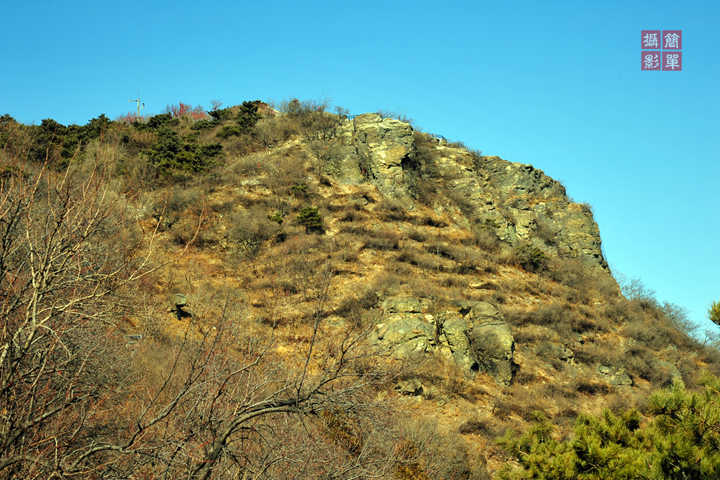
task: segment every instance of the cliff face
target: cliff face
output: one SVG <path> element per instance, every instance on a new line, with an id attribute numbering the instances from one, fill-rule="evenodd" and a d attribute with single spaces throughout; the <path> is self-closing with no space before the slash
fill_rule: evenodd
<path id="1" fill-rule="evenodd" d="M 417 182 L 424 181 L 430 184 L 434 194 L 433 208 L 438 215 L 448 212 L 458 226 L 465 228 L 476 226 L 491 229 L 502 241 L 514 246 L 527 242 L 550 255 L 581 260 L 597 274 L 609 273 L 608 265 L 602 253 L 600 231 L 588 206 L 570 202 L 562 185 L 531 165 L 506 161 L 498 157 L 482 157 L 459 147 L 421 137 L 423 142 L 435 143 L 430 147 L 417 145 L 417 136 L 410 125 L 390 118 L 382 118 L 376 114 L 364 114 L 342 124 L 336 132 L 342 143 L 340 154 L 328 170 L 342 183 L 355 185 L 367 180 L 376 187 L 383 196 L 397 199 L 409 210 L 413 209 L 418 197 Z"/>

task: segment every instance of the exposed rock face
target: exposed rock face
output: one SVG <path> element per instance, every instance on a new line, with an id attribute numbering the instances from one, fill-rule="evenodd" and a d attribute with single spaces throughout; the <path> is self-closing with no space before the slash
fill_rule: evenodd
<path id="1" fill-rule="evenodd" d="M 410 297 L 395 297 L 385 301 L 383 305 L 384 313 L 377 326 L 377 334 L 375 342 L 379 350 L 392 354 L 396 358 L 407 358 L 417 355 L 438 353 L 454 360 L 466 376 L 472 378 L 479 373 L 487 373 L 503 386 L 510 386 L 517 365 L 513 362 L 514 342 L 510 328 L 501 319 L 497 308 L 484 302 L 466 301 L 454 301 L 453 309 L 434 316 L 421 313 L 422 307 L 418 300 Z"/>
<path id="2" fill-rule="evenodd" d="M 678 383 L 684 387 L 684 383 L 682 379 L 682 374 L 674 364 L 670 362 L 664 361 L 659 361 L 659 366 L 666 371 L 669 375 L 671 380 L 663 387 L 667 387 L 674 383 Z"/>
<path id="3" fill-rule="evenodd" d="M 633 382 L 632 378 L 627 373 L 624 367 L 618 367 L 599 365 L 596 368 L 596 372 L 600 378 L 607 382 L 608 384 L 618 386 L 632 386 Z"/>
<path id="4" fill-rule="evenodd" d="M 373 112 L 356 117 L 339 128 L 339 136 L 342 141 L 342 151 L 338 175 L 339 179 L 346 183 L 355 184 L 367 180 L 374 184 L 383 195 L 402 200 L 407 204 L 408 208 L 412 208 L 412 200 L 405 177 L 405 167 L 414 153 L 415 147 L 413 130 L 410 125 L 391 118 L 383 118 Z"/>
<path id="5" fill-rule="evenodd" d="M 470 344 L 470 341 L 467 335 L 467 322 L 464 318 L 454 315 L 445 319 L 442 323 L 442 333 L 440 337 L 441 345 L 450 351 L 453 359 L 458 365 L 466 376 L 473 377 L 477 374 L 480 368 L 477 358 Z"/>
<path id="6" fill-rule="evenodd" d="M 396 358 L 407 358 L 417 354 L 423 354 L 433 350 L 435 343 L 435 326 L 425 321 L 421 312 L 422 308 L 418 300 L 411 297 L 395 297 L 384 301 L 383 306 L 385 312 L 377 326 L 377 343 L 381 350 L 391 354 Z"/>
<path id="7" fill-rule="evenodd" d="M 400 121 L 370 113 L 356 116 L 352 121 L 346 121 L 337 128 L 338 154 L 330 171 L 340 182 L 355 185 L 369 181 L 386 197 L 398 199 L 409 211 L 414 208 L 413 178 L 420 174 L 435 182 L 437 196 L 433 208 L 438 215 L 447 212 L 458 226 L 468 228 L 479 225 L 493 230 L 500 240 L 513 245 L 523 242 L 531 242 L 549 254 L 584 260 L 596 273 L 607 273 L 608 265 L 602 253 L 599 229 L 588 207 L 570 202 L 562 185 L 531 165 L 511 162 L 495 157 L 478 157 L 463 149 L 447 145 L 435 144 L 432 158 L 423 157 L 422 162 L 431 162 L 418 171 L 419 159 L 412 127 Z"/>
<path id="8" fill-rule="evenodd" d="M 479 301 L 470 313 L 472 327 L 469 332 L 472 348 L 478 360 L 482 371 L 486 371 L 500 384 L 506 386 L 511 385 L 513 376 L 517 368 L 516 364 L 513 362 L 514 342 L 510 328 L 501 318 L 497 309 L 492 305 Z"/>

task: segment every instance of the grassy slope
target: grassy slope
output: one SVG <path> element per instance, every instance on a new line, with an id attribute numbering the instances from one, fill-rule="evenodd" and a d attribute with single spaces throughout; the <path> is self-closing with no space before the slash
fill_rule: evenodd
<path id="1" fill-rule="evenodd" d="M 157 260 L 181 257 L 138 289 L 136 307 L 122 328 L 125 333 L 143 333 L 145 344 L 160 350 L 188 328 L 188 322 L 165 312 L 166 300 L 175 291 L 187 294 L 189 307 L 199 319 L 197 336 L 212 330 L 221 316 L 222 299 L 231 298 L 235 315 L 233 328 L 243 331 L 243 338 L 264 337 L 276 326 L 277 352 L 290 357 L 308 343 L 318 311 L 330 328 L 352 325 L 370 326 L 382 299 L 401 294 L 432 300 L 431 310 L 441 311 L 449 299 L 483 300 L 498 306 L 514 332 L 519 370 L 514 386 L 503 390 L 484 374 L 472 381 L 464 379 L 454 367 L 434 357 L 401 373 L 419 378 L 425 386 L 423 394 L 396 400 L 410 431 L 431 430 L 447 440 L 440 446 L 427 441 L 420 456 L 423 469 L 439 472 L 443 469 L 429 460 L 441 449 L 448 462 L 467 462 L 478 479 L 507 459 L 493 441 L 508 428 L 526 429 L 533 411 L 543 410 L 566 436 L 579 412 L 597 413 L 603 408 L 641 407 L 651 391 L 667 385 L 671 376 L 658 360 L 676 364 L 687 387 L 694 388 L 700 368 L 719 369 L 718 352 L 703 347 L 676 327 L 667 312 L 650 297 L 630 301 L 617 295 L 611 280 L 593 276 L 574 260 L 555 259 L 537 273 L 523 270 L 515 250 L 481 228 L 473 231 L 458 227 L 449 216 L 436 216 L 428 201 L 409 213 L 368 184 L 345 186 L 324 175 L 309 147 L 302 117 L 276 116 L 264 107 L 265 118 L 246 134 L 222 139 L 223 155 L 214 161 L 219 165 L 197 174 L 173 167 L 164 172 L 148 170 L 140 151 L 159 141 L 157 132 L 125 127 L 112 138 L 96 139 L 85 152 L 107 163 L 118 179 L 131 187 L 135 195 L 128 201 L 146 238 L 156 231 Z M 201 132 L 190 130 L 193 120 L 183 118 L 170 128 L 188 143 L 213 144 L 224 125 L 234 125 L 229 118 Z M 595 375 L 596 364 L 624 366 L 636 384 L 631 388 L 615 388 Z M 317 207 L 325 229 L 321 233 L 302 226 L 298 215 L 305 207 Z M 562 345 L 572 350 L 575 358 L 560 360 L 553 348 Z M 324 295 L 325 267 L 333 270 L 328 294 Z M 399 478 L 422 478 L 419 473 L 397 471 Z"/>

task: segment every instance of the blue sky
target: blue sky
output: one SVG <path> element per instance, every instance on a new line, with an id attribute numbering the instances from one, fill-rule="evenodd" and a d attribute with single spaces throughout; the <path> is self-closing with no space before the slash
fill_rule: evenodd
<path id="1" fill-rule="evenodd" d="M 692 320 L 703 321 L 709 302 L 720 299 L 720 187 L 720 2 L 714 1 L 557 1 L 553 2 L 387 1 L 342 2 L 318 1 L 142 1 L 109 2 L 61 0 L 2 1 L 0 22 L 0 114 L 8 113 L 25 124 L 52 118 L 64 124 L 82 124 L 103 113 L 113 118 L 132 110 L 138 91 L 148 114 L 159 114 L 166 105 L 181 102 L 208 106 L 213 98 L 231 105 L 247 100 L 317 99 L 326 96 L 355 114 L 379 110 L 403 110 L 423 129 L 509 160 L 531 164 L 564 183 L 571 198 L 592 204 L 610 264 L 628 277 L 640 277 L 661 299 L 689 308 Z M 641 72 L 640 30 L 683 30 L 683 72 Z"/>

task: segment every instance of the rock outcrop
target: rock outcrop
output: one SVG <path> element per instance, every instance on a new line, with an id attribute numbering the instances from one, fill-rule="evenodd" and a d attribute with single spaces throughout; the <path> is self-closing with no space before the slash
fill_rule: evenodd
<path id="1" fill-rule="evenodd" d="M 411 297 L 395 297 L 387 300 L 383 303 L 384 313 L 377 325 L 377 344 L 380 350 L 397 358 L 408 358 L 414 355 L 424 354 L 433 351 L 436 344 L 436 331 L 434 325 L 426 321 L 422 313 L 422 308 L 419 301 Z"/>
<path id="2" fill-rule="evenodd" d="M 376 327 L 375 346 L 381 351 L 400 359 L 411 359 L 416 356 L 439 354 L 453 360 L 467 377 L 472 378 L 479 373 L 487 373 L 503 386 L 511 385 L 516 366 L 513 360 L 514 342 L 510 328 L 501 318 L 496 307 L 483 302 L 467 301 L 455 301 L 450 310 L 434 315 L 423 313 L 421 302 L 411 297 L 392 297 L 383 303 L 383 313 Z"/>
<path id="3" fill-rule="evenodd" d="M 624 386 L 632 386 L 634 382 L 630 376 L 627 373 L 624 367 L 618 367 L 602 365 L 598 365 L 596 368 L 596 372 L 599 377 L 606 382 L 611 385 L 623 387 Z"/>
<path id="4" fill-rule="evenodd" d="M 506 161 L 498 157 L 483 157 L 451 144 L 434 144 L 431 154 L 419 152 L 416 143 L 416 135 L 411 125 L 370 112 L 345 121 L 337 129 L 337 154 L 327 171 L 341 183 L 355 185 L 368 182 L 374 185 L 383 196 L 395 199 L 403 204 L 408 211 L 414 209 L 417 194 L 414 183 L 419 176 L 433 181 L 436 187 L 433 208 L 438 215 L 447 212 L 457 225 L 464 228 L 478 226 L 491 229 L 502 241 L 512 245 L 530 242 L 550 255 L 584 260 L 595 273 L 608 273 L 608 266 L 602 252 L 599 229 L 588 206 L 574 203 L 569 200 L 562 185 L 531 165 Z"/>
<path id="5" fill-rule="evenodd" d="M 508 386 L 512 383 L 512 379 L 517 367 L 513 360 L 515 343 L 510 328 L 501 318 L 498 309 L 492 305 L 482 302 L 477 302 L 472 308 L 468 315 L 468 334 L 473 352 L 478 360 L 480 370 L 488 373 L 501 385 Z"/>
<path id="6" fill-rule="evenodd" d="M 405 177 L 407 166 L 415 151 L 414 133 L 410 125 L 391 118 L 382 118 L 377 114 L 370 113 L 356 116 L 352 121 L 348 121 L 337 130 L 342 144 L 337 165 L 337 176 L 340 181 L 351 184 L 356 184 L 368 181 L 375 185 L 384 196 L 398 199 L 404 202 L 408 208 L 412 208 L 412 199 Z"/>

